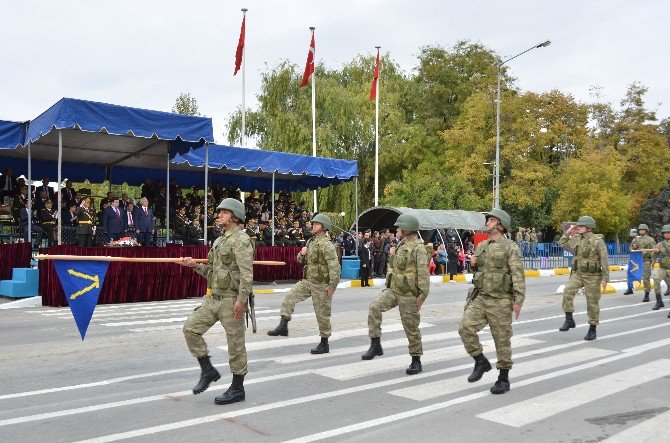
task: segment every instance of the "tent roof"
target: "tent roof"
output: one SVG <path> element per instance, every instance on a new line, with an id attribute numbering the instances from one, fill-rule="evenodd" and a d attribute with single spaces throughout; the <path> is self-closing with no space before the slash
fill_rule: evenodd
<path id="1" fill-rule="evenodd" d="M 259 190 L 270 190 L 273 172 L 275 172 L 275 190 L 301 191 L 329 186 L 352 180 L 358 175 L 357 165 L 356 161 L 317 157 L 281 152 L 216 145 L 209 145 L 209 156 L 208 161 L 210 168 L 219 170 L 214 175 L 213 180 L 230 181 L 244 191 Z M 205 163 L 205 148 L 201 147 L 180 155 L 176 155 L 172 161 L 174 164 L 187 165 L 203 168 Z"/>
<path id="2" fill-rule="evenodd" d="M 21 122 L 17 122 L 0 120 L 0 149 L 13 149 L 22 144 L 25 138 L 25 123 Z"/>
<path id="3" fill-rule="evenodd" d="M 361 213 L 358 221 L 359 229 L 366 229 L 377 230 L 391 228 L 400 214 L 407 214 L 414 215 L 419 220 L 420 230 L 449 229 L 483 230 L 485 226 L 485 217 L 483 213 L 473 211 L 455 210 L 440 210 L 418 209 L 403 207 L 395 207 L 377 206 L 369 209 Z"/>

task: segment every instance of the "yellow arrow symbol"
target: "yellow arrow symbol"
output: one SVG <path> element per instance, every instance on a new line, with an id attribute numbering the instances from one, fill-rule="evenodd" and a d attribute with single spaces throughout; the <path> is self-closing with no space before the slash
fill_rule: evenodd
<path id="1" fill-rule="evenodd" d="M 93 283 L 77 292 L 71 295 L 70 298 L 72 300 L 76 299 L 79 296 L 95 288 L 99 288 L 99 279 L 97 274 L 93 276 L 75 271 L 69 268 L 68 273 L 77 277 L 93 281 Z"/>
<path id="2" fill-rule="evenodd" d="M 631 272 L 637 271 L 639 268 L 639 264 L 637 262 L 633 262 L 633 269 L 632 267 Z"/>

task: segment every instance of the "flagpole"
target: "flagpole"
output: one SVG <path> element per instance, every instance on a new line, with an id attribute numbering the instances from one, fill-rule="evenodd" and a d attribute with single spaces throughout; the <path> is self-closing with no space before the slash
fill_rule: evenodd
<path id="1" fill-rule="evenodd" d="M 245 69 L 246 59 L 245 55 L 246 49 L 246 25 L 245 27 L 245 40 L 244 45 L 242 49 L 242 94 L 242 122 L 241 143 L 241 147 L 246 147 L 245 133 L 246 123 L 246 116 L 245 93 Z M 246 24 L 245 20 L 246 16 L 247 8 L 242 8 L 241 10 L 243 13 L 243 20 Z"/>
<path id="2" fill-rule="evenodd" d="M 316 147 L 316 119 L 315 96 L 315 84 L 316 58 L 315 49 L 314 47 L 313 61 L 314 67 L 314 71 L 311 77 L 311 84 L 312 94 L 311 98 L 312 112 L 312 132 L 313 136 L 312 140 L 313 156 L 315 157 L 317 156 Z M 314 193 L 314 213 L 318 212 L 317 199 L 317 191 L 315 188 Z M 312 34 L 312 38 L 314 35 L 315 27 L 310 27 Z"/>
<path id="3" fill-rule="evenodd" d="M 375 201 L 375 207 L 379 205 L 378 199 L 379 195 L 379 137 L 378 133 L 379 123 L 379 70 L 377 74 L 375 89 L 376 87 L 375 102 Z M 378 50 L 377 58 L 379 58 L 380 46 L 376 46 L 377 52 Z"/>

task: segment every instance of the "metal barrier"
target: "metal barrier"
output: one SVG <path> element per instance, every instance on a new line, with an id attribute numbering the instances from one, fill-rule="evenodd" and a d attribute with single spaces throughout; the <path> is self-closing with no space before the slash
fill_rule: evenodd
<path id="1" fill-rule="evenodd" d="M 540 269 L 569 268 L 572 264 L 573 255 L 558 244 L 554 242 L 550 243 L 537 243 L 523 242 L 519 244 L 522 252 L 524 269 Z M 606 243 L 610 265 L 626 265 L 629 259 L 630 247 L 629 243 L 612 243 Z"/>

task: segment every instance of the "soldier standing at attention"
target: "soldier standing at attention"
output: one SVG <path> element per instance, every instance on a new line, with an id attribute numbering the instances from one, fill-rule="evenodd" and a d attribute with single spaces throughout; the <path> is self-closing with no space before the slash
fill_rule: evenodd
<path id="1" fill-rule="evenodd" d="M 573 301 L 578 290 L 583 287 L 587 303 L 588 322 L 590 326 L 587 334 L 584 339 L 588 341 L 596 340 L 596 327 L 599 322 L 599 302 L 601 295 L 601 286 L 604 293 L 609 279 L 609 261 L 606 246 L 601 236 L 593 233 L 597 222 L 590 216 L 581 216 L 576 225 L 571 226 L 562 236 L 559 241 L 560 246 L 572 252 L 574 256 L 570 278 L 564 289 L 563 300 L 563 309 L 566 316 L 564 324 L 559 330 L 566 331 L 576 326 L 573 317 L 574 308 Z M 572 236 L 573 231 L 576 231 L 576 235 Z"/>
<path id="2" fill-rule="evenodd" d="M 509 371 L 512 367 L 511 338 L 513 334 L 512 323 L 512 312 L 517 320 L 525 298 L 526 285 L 521 253 L 518 245 L 503 235 L 511 229 L 511 218 L 504 210 L 494 209 L 486 214 L 486 227 L 489 238 L 477 245 L 471 261 L 471 267 L 474 272 L 473 279 L 473 287 L 469 291 L 464 313 L 459 326 L 459 334 L 468 354 L 474 358 L 475 364 L 473 371 L 468 378 L 468 383 L 480 380 L 484 373 L 491 369 L 491 365 L 484 355 L 477 333 L 488 324 L 494 341 L 497 355 L 498 379 L 489 391 L 494 394 L 503 394 L 510 390 Z"/>
<path id="3" fill-rule="evenodd" d="M 227 197 L 218 207 L 218 221 L 225 227 L 221 236 L 216 239 L 208 255 L 209 264 L 198 264 L 188 256 L 180 264 L 194 269 L 199 274 L 207 278 L 207 286 L 211 291 L 211 296 L 206 296 L 203 302 L 186 320 L 183 329 L 187 345 L 192 355 L 197 358 L 201 368 L 201 377 L 198 383 L 193 389 L 194 395 L 204 392 L 212 382 L 219 380 L 220 374 L 211 364 L 207 346 L 202 336 L 219 320 L 226 331 L 230 369 L 233 375 L 232 384 L 226 392 L 215 399 L 215 404 L 224 405 L 245 400 L 244 377 L 247 373 L 247 356 L 245 344 L 245 327 L 244 316 L 253 278 L 253 264 L 254 246 L 252 241 L 239 225 L 245 218 L 244 204 L 237 200 Z"/>
<path id="4" fill-rule="evenodd" d="M 654 270 L 654 284 L 656 299 L 656 304 L 652 310 L 657 310 L 664 307 L 661 295 L 661 282 L 664 281 L 669 289 L 670 287 L 670 223 L 663 226 L 661 231 L 665 240 L 658 243 L 654 248 L 654 261 L 657 261 L 659 265 L 659 269 Z M 670 313 L 667 317 L 670 318 Z"/>
<path id="5" fill-rule="evenodd" d="M 409 343 L 409 352 L 412 358 L 411 364 L 406 371 L 410 376 L 422 372 L 421 357 L 423 353 L 420 329 L 420 310 L 429 293 L 430 279 L 428 268 L 428 257 L 424 246 L 418 237 L 419 223 L 417 218 L 408 214 L 401 214 L 396 220 L 395 225 L 402 234 L 403 238 L 397 248 L 391 246 L 386 281 L 386 288 L 370 304 L 368 319 L 369 335 L 371 339 L 371 345 L 367 352 L 361 356 L 363 360 L 370 360 L 377 356 L 383 355 L 383 350 L 380 342 L 382 314 L 397 306 L 399 310 L 402 324 Z"/>
<path id="6" fill-rule="evenodd" d="M 648 249 L 654 249 L 655 245 L 654 239 L 648 235 L 648 227 L 645 223 L 638 226 L 638 235 L 633 240 L 631 244 L 631 250 Z M 643 259 L 643 285 L 645 294 L 644 295 L 643 302 L 648 302 L 650 293 L 650 281 L 652 265 L 652 251 L 642 251 Z"/>
<path id="7" fill-rule="evenodd" d="M 341 270 L 335 246 L 331 241 L 328 232 L 332 227 L 332 223 L 329 217 L 323 214 L 316 214 L 312 220 L 312 232 L 313 236 L 301 250 L 298 255 L 298 262 L 304 264 L 303 277 L 288 293 L 283 301 L 280 313 L 281 317 L 279 325 L 274 329 L 267 332 L 268 336 L 288 336 L 288 325 L 297 303 L 302 302 L 311 296 L 320 332 L 321 340 L 317 347 L 311 350 L 311 354 L 320 354 L 329 353 L 329 346 L 328 339 L 331 335 L 331 318 L 332 299 L 340 279 Z"/>

